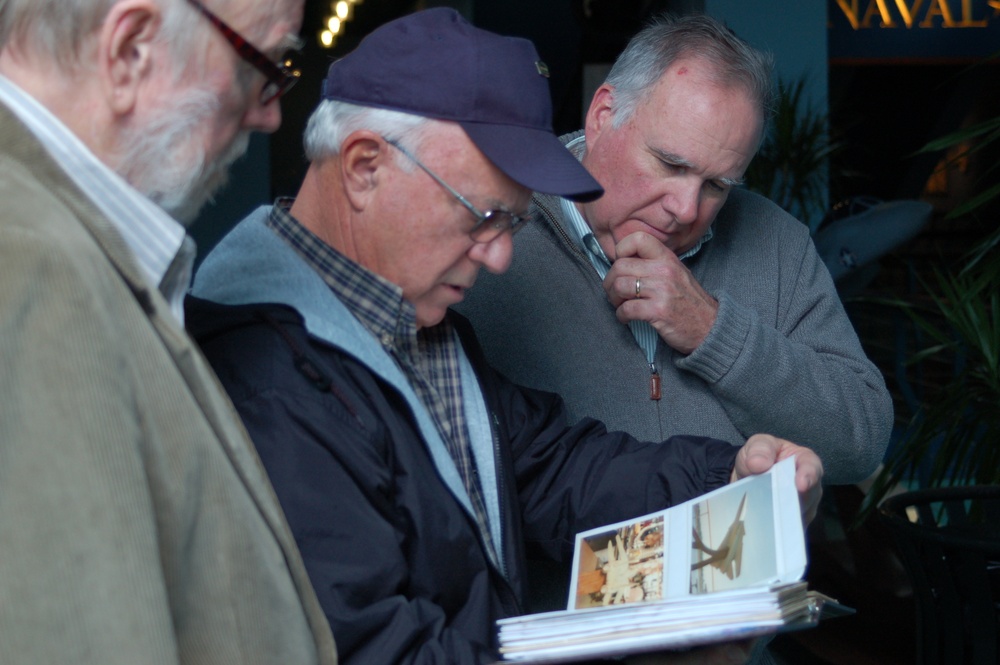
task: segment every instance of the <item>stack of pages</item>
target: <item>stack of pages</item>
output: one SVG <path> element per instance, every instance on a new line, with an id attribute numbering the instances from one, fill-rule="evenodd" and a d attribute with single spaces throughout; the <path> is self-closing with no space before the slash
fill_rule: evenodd
<path id="1" fill-rule="evenodd" d="M 498 622 L 501 653 L 504 661 L 559 662 L 681 648 L 739 639 L 815 625 L 821 614 L 835 616 L 853 611 L 810 591 L 802 580 L 806 565 L 805 543 L 794 476 L 793 458 L 775 465 L 768 473 L 742 480 L 688 502 L 657 513 L 578 534 L 568 610 L 505 619 Z"/>

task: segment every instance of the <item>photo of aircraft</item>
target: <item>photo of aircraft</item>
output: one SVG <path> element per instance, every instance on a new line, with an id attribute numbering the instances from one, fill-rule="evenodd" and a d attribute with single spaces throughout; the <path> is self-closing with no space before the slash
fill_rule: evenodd
<path id="1" fill-rule="evenodd" d="M 731 580 L 740 576 L 742 565 L 743 541 L 746 531 L 744 522 L 746 515 L 746 495 L 745 492 L 736 512 L 736 516 L 721 543 L 714 549 L 706 545 L 696 529 L 692 529 L 693 539 L 692 548 L 709 556 L 691 564 L 692 571 L 711 565 L 723 573 Z"/>

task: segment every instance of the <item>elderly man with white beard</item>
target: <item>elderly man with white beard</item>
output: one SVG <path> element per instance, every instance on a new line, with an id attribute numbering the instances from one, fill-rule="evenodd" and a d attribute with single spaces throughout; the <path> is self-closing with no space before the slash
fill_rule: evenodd
<path id="1" fill-rule="evenodd" d="M 229 163 L 244 151 L 250 131 L 274 132 L 280 122 L 279 98 L 298 76 L 282 55 L 296 44 L 304 6 L 295 0 L 0 0 L 0 284 L 0 663 L 336 664 L 335 645 L 280 507 L 233 407 L 183 328 L 181 307 L 194 249 L 180 220 L 190 220 L 224 178 Z"/>

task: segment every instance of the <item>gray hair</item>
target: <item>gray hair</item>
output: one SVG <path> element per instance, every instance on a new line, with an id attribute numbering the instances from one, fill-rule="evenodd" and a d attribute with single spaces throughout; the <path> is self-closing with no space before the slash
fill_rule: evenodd
<path id="1" fill-rule="evenodd" d="M 638 105 L 671 65 L 682 58 L 691 57 L 703 60 L 711 65 L 715 82 L 728 87 L 741 87 L 760 110 L 762 122 L 766 126 L 774 111 L 776 93 L 772 79 L 773 59 L 771 55 L 756 49 L 738 37 L 722 23 L 706 15 L 694 14 L 677 17 L 662 13 L 632 38 L 613 66 L 605 82 L 614 89 L 612 106 L 614 127 L 619 127 L 634 115 Z"/>
<path id="2" fill-rule="evenodd" d="M 66 72 L 85 70 L 91 64 L 83 60 L 87 41 L 96 36 L 109 12 L 118 0 L 0 0 L 0 48 L 12 48 L 33 54 L 43 54 L 50 58 Z M 198 11 L 185 0 L 156 0 L 163 11 L 163 26 L 157 39 L 169 45 L 174 58 L 175 72 L 178 77 L 192 58 L 191 53 L 207 41 L 212 29 Z M 198 22 L 203 22 L 208 29 L 198 30 Z"/>
<path id="3" fill-rule="evenodd" d="M 323 100 L 308 120 L 303 142 L 307 160 L 314 161 L 335 156 L 339 153 L 342 142 L 353 132 L 364 129 L 377 133 L 388 139 L 397 141 L 407 149 L 416 152 L 427 131 L 439 122 L 428 118 L 398 111 L 363 106 L 335 100 Z"/>

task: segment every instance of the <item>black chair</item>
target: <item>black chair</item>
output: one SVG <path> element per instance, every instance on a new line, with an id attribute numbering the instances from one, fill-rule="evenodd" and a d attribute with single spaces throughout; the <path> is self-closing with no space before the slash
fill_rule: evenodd
<path id="1" fill-rule="evenodd" d="M 1000 486 L 965 486 L 919 490 L 890 497 L 880 506 L 880 516 L 885 520 L 894 536 L 913 586 L 917 626 L 916 662 L 922 665 L 939 664 L 994 665 L 998 664 L 1000 629 Z"/>

